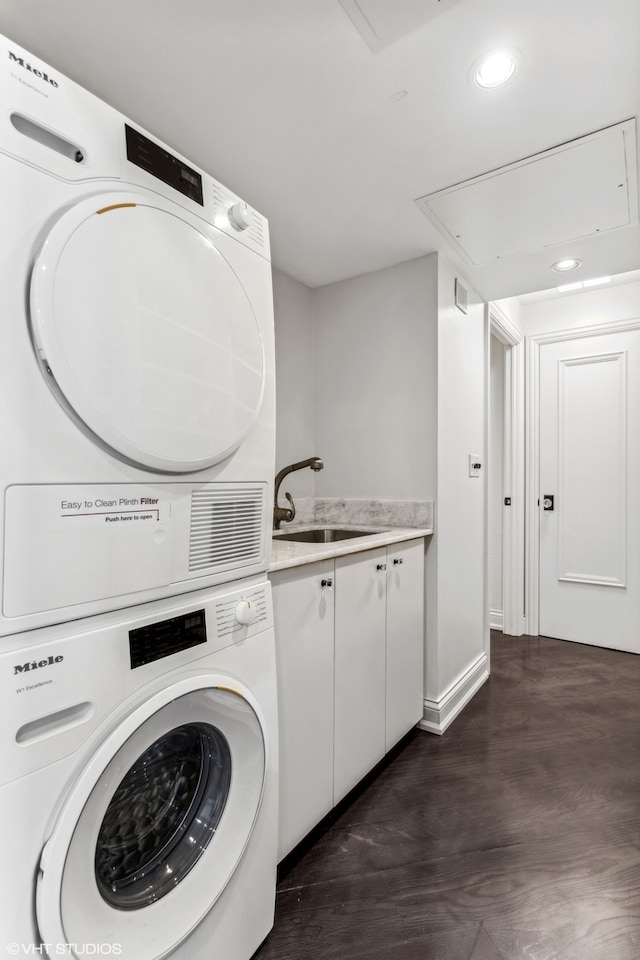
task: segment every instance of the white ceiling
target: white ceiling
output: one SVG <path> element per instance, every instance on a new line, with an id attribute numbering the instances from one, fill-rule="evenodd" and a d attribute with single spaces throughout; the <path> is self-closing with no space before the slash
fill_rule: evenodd
<path id="1" fill-rule="evenodd" d="M 584 261 L 576 280 L 640 268 L 640 228 L 632 225 L 475 266 L 465 260 L 413 201 L 640 115 L 640 1 L 629 0 L 445 0 L 435 9 L 433 0 L 359 0 L 360 9 L 369 10 L 381 36 L 365 39 L 357 28 L 349 0 L 251 0 L 0 0 L 0 32 L 104 99 L 235 191 L 270 219 L 274 265 L 313 287 L 441 250 L 485 299 L 506 297 L 557 286 L 550 265 L 562 257 L 578 257 Z M 523 54 L 514 80 L 504 88 L 483 92 L 469 81 L 469 70 L 481 55 L 498 47 L 515 48 Z M 636 162 L 631 173 L 635 192 L 638 175 Z"/>

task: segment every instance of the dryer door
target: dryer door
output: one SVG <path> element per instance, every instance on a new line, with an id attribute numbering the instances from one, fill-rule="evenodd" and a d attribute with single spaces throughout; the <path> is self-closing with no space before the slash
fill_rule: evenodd
<path id="1" fill-rule="evenodd" d="M 53 954 L 60 944 L 97 944 L 134 960 L 161 960 L 179 945 L 211 909 L 229 881 L 249 841 L 261 803 L 266 767 L 266 747 L 262 726 L 249 693 L 234 683 L 234 689 L 220 685 L 220 678 L 208 678 L 217 685 L 204 685 L 199 677 L 198 687 L 176 697 L 177 684 L 160 695 L 165 704 L 159 706 L 157 697 L 129 717 L 100 748 L 70 794 L 42 854 L 36 900 L 38 924 L 43 943 L 53 944 Z M 79 945 L 69 955 L 86 956 Z"/>
<path id="2" fill-rule="evenodd" d="M 203 469 L 226 458 L 238 447 L 258 416 L 264 388 L 265 358 L 259 324 L 243 283 L 229 258 L 242 255 L 245 268 L 255 256 L 175 204 L 154 195 L 139 193 L 100 194 L 82 201 L 62 215 L 50 231 L 33 268 L 30 297 L 32 337 L 50 387 L 77 423 L 118 458 L 150 470 L 179 474 Z"/>

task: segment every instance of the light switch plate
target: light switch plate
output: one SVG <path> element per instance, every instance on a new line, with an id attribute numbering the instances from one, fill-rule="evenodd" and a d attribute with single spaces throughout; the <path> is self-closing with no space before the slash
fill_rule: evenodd
<path id="1" fill-rule="evenodd" d="M 482 466 L 482 463 L 480 457 L 473 455 L 469 455 L 469 477 L 479 477 Z"/>

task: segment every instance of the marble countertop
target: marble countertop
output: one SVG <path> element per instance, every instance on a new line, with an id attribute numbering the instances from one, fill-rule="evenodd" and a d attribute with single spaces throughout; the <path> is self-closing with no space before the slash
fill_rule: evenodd
<path id="1" fill-rule="evenodd" d="M 320 526 L 344 529 L 350 526 L 370 531 L 361 536 L 328 543 L 313 543 L 284 540 L 276 534 L 272 540 L 272 554 L 269 572 L 273 572 L 315 562 L 413 539 L 426 537 L 433 533 L 433 527 L 416 528 L 388 527 L 384 529 L 369 527 L 359 524 L 341 524 L 337 523 L 321 524 L 315 523 L 295 526 L 287 529 L 303 531 L 316 528 Z"/>

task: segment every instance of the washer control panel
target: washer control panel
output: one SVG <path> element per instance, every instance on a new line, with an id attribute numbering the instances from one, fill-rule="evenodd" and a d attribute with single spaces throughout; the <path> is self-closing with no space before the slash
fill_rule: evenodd
<path id="1" fill-rule="evenodd" d="M 245 590 L 241 597 L 236 596 L 223 599 L 216 604 L 216 630 L 219 639 L 242 632 L 242 636 L 246 635 L 248 629 L 252 632 L 256 632 L 256 628 L 261 629 L 268 625 L 269 615 L 269 609 L 264 587 Z"/>
<path id="2" fill-rule="evenodd" d="M 128 631 L 130 665 L 132 670 L 211 642 L 215 650 L 259 632 L 270 626 L 270 607 L 265 586 L 259 586 L 231 594 L 227 594 L 199 609 L 188 609 L 178 615 L 136 627 Z M 195 658 L 212 651 L 203 647 L 202 652 L 195 652 Z"/>

